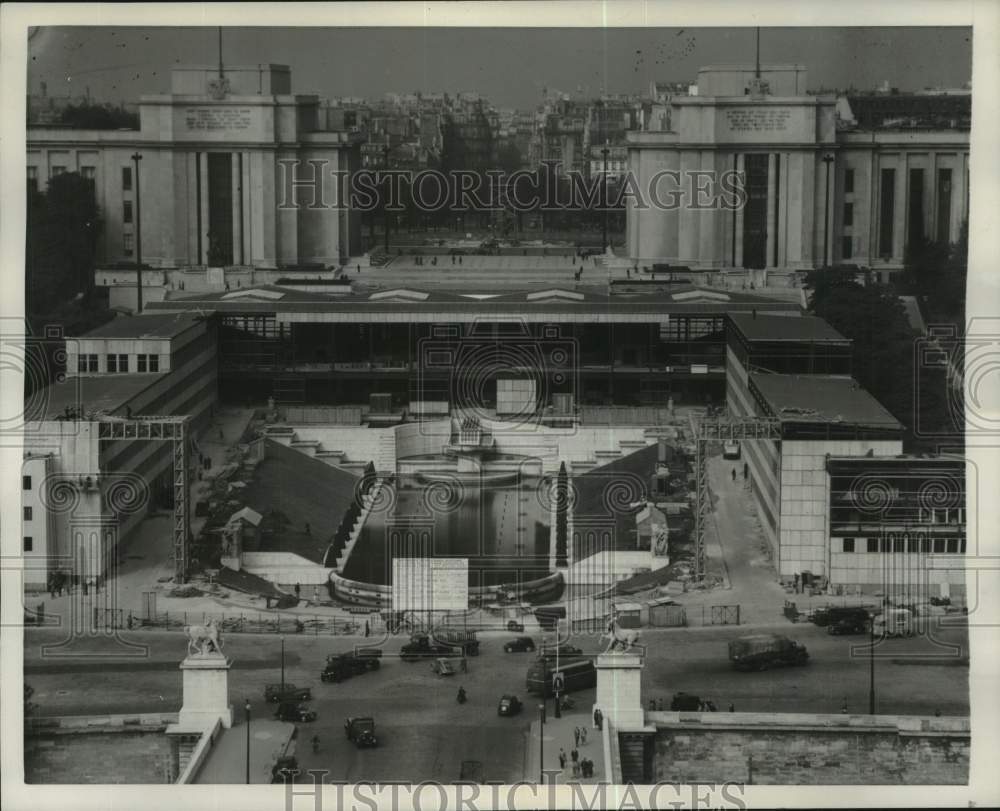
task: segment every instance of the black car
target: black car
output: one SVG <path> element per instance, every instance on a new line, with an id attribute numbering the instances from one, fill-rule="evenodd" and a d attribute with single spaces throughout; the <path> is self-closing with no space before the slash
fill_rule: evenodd
<path id="1" fill-rule="evenodd" d="M 333 654 L 328 657 L 325 669 L 320 674 L 321 680 L 325 682 L 339 682 L 350 677 L 379 669 L 381 663 L 379 657 L 368 655 L 342 654 Z"/>
<path id="2" fill-rule="evenodd" d="M 832 635 L 847 634 L 861 634 L 869 630 L 871 620 L 868 611 L 863 608 L 845 608 L 832 608 L 828 613 L 828 633 Z"/>
<path id="3" fill-rule="evenodd" d="M 272 767 L 271 784 L 278 783 L 290 782 L 294 780 L 294 776 L 299 772 L 297 760 L 294 756 L 281 756 Z"/>
<path id="4" fill-rule="evenodd" d="M 561 644 L 557 646 L 544 646 L 541 655 L 547 658 L 555 658 L 558 652 L 559 657 L 581 656 L 584 652 L 581 648 L 571 645 L 565 644 Z"/>
<path id="5" fill-rule="evenodd" d="M 279 704 L 274 716 L 279 720 L 292 723 L 309 722 L 316 721 L 317 715 L 316 711 L 309 710 L 303 705 L 299 703 L 286 701 Z"/>
<path id="6" fill-rule="evenodd" d="M 504 645 L 504 649 L 506 653 L 519 652 L 533 652 L 535 649 L 535 644 L 532 638 L 522 636 L 514 639 Z"/>
<path id="7" fill-rule="evenodd" d="M 349 718 L 345 721 L 345 730 L 347 739 L 354 742 L 357 748 L 372 747 L 377 746 L 377 739 L 375 735 L 375 723 L 373 718 L 369 717 Z"/>
<path id="8" fill-rule="evenodd" d="M 522 709 L 522 704 L 516 695 L 505 694 L 500 699 L 497 710 L 498 716 L 513 716 L 519 713 Z"/>
<path id="9" fill-rule="evenodd" d="M 507 630 L 511 632 L 519 633 L 524 631 L 524 625 L 516 620 L 509 620 L 507 624 Z"/>
<path id="10" fill-rule="evenodd" d="M 300 688 L 293 684 L 287 682 L 283 684 L 268 684 L 265 688 L 265 700 L 270 703 L 276 703 L 294 701 L 310 700 L 312 697 L 310 688 L 306 687 Z"/>

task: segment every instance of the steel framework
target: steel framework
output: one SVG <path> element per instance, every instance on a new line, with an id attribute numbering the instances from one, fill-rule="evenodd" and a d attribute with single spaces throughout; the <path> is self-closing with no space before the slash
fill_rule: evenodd
<path id="1" fill-rule="evenodd" d="M 132 440 L 163 441 L 172 442 L 173 456 L 174 524 L 174 582 L 181 583 L 187 582 L 189 563 L 189 504 L 187 426 L 190 416 L 138 416 L 125 419 L 110 417 L 99 421 L 99 440 L 109 441 Z"/>
<path id="2" fill-rule="evenodd" d="M 705 575 L 705 549 L 704 538 L 708 515 L 711 508 L 707 468 L 707 443 L 711 441 L 738 441 L 779 440 L 781 436 L 780 422 L 773 419 L 749 416 L 745 417 L 715 417 L 703 419 L 696 424 L 695 451 L 696 504 L 695 515 L 695 578 L 701 580 Z"/>

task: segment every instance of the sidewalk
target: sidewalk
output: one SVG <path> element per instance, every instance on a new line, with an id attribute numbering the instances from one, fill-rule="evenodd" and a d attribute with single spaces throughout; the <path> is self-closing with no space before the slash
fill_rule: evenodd
<path id="1" fill-rule="evenodd" d="M 247 780 L 247 730 L 245 722 L 241 718 L 236 720 L 232 728 L 225 730 L 216 741 L 194 780 L 195 784 L 245 784 Z M 288 747 L 295 728 L 293 724 L 266 719 L 252 719 L 250 725 L 250 784 L 270 783 L 272 766 Z M 234 714 L 239 714 L 239 710 L 234 710 Z"/>
<path id="2" fill-rule="evenodd" d="M 538 718 L 540 699 L 533 696 L 525 700 L 524 712 L 536 718 L 531 724 L 526 747 L 523 779 L 527 782 L 536 783 L 540 781 L 542 764 L 547 771 L 560 772 L 559 755 L 561 749 L 565 752 L 567 765 L 555 779 L 558 784 L 594 784 L 605 780 L 604 754 L 601 733 L 594 727 L 589 704 L 583 709 L 564 711 L 561 718 L 554 718 L 553 701 L 549 701 L 542 739 L 543 749 L 540 761 L 539 742 L 539 730 L 542 724 Z M 587 741 L 578 748 L 580 759 L 586 758 L 594 762 L 593 777 L 574 777 L 570 754 L 574 746 L 574 729 L 578 726 L 585 727 Z"/>

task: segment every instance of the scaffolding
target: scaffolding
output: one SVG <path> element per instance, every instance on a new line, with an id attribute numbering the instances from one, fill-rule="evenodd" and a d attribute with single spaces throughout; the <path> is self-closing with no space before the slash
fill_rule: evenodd
<path id="1" fill-rule="evenodd" d="M 781 440 L 781 425 L 778 420 L 751 416 L 742 417 L 723 416 L 705 418 L 696 423 L 695 448 L 696 507 L 695 512 L 695 578 L 702 581 L 706 573 L 704 536 L 711 505 L 707 470 L 708 442 Z"/>
<path id="2" fill-rule="evenodd" d="M 190 494 L 188 472 L 188 433 L 187 426 L 190 416 L 134 416 L 129 418 L 105 417 L 99 421 L 98 440 L 107 441 L 138 440 L 171 442 L 173 453 L 173 532 L 174 582 L 187 583 L 189 564 L 189 504 Z"/>

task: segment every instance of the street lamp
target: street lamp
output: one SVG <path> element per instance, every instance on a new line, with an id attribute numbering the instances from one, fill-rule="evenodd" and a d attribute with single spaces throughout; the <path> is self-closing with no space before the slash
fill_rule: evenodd
<path id="1" fill-rule="evenodd" d="M 555 643 L 556 647 L 555 666 L 555 672 L 553 676 L 553 681 L 555 700 L 555 710 L 554 714 L 556 718 L 561 718 L 561 709 L 560 690 L 559 688 L 562 684 L 562 679 L 559 668 L 559 648 L 560 644 L 559 631 L 559 620 L 557 617 L 555 628 Z"/>
<path id="2" fill-rule="evenodd" d="M 869 657 L 869 715 L 875 715 L 875 671 L 874 642 L 875 638 L 874 631 L 874 616 L 870 620 L 870 634 Z"/>
<path id="3" fill-rule="evenodd" d="M 281 691 L 283 694 L 285 687 L 285 641 L 283 635 L 281 638 Z"/>
<path id="4" fill-rule="evenodd" d="M 828 154 L 823 156 L 822 160 L 826 166 L 825 203 L 824 244 L 823 268 L 828 267 L 829 225 L 830 203 L 830 171 L 831 165 L 834 160 L 834 155 Z"/>
<path id="5" fill-rule="evenodd" d="M 140 175 L 139 168 L 142 155 L 137 152 L 131 156 L 135 166 L 135 234 L 136 256 L 137 286 L 137 313 L 141 314 L 143 308 L 142 297 L 142 264 L 141 241 L 141 208 L 140 185 Z"/>
<path id="6" fill-rule="evenodd" d="M 607 194 L 608 168 L 607 164 L 609 152 L 608 142 L 607 139 L 605 145 L 601 152 L 603 159 L 602 188 L 603 206 L 602 229 L 602 253 L 606 253 L 607 249 L 607 211 L 608 205 Z"/>
<path id="7" fill-rule="evenodd" d="M 250 784 L 250 732 L 251 706 L 248 698 L 245 702 L 246 741 L 246 784 Z"/>
<path id="8" fill-rule="evenodd" d="M 544 785 L 544 736 L 545 710 L 544 697 L 543 703 L 539 704 L 540 717 L 539 732 L 539 760 L 540 776 L 539 785 Z"/>

